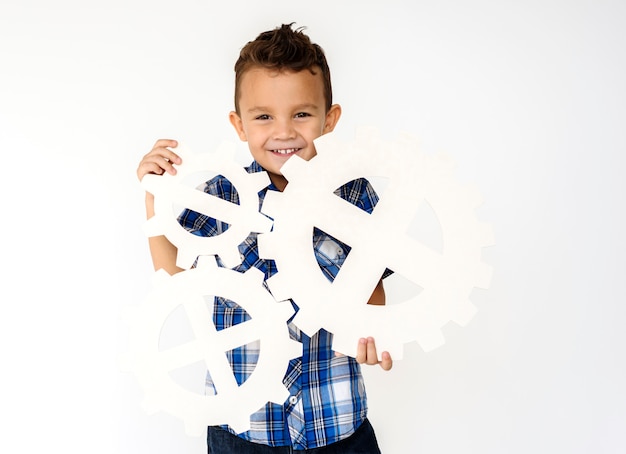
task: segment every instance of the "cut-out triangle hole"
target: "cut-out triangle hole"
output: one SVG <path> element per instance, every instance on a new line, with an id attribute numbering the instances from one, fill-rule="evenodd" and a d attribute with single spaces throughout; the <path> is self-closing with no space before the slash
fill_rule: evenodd
<path id="1" fill-rule="evenodd" d="M 319 229 L 315 227 L 312 234 L 312 244 L 316 257 L 318 265 L 326 278 L 332 282 L 339 272 L 342 265 L 350 252 L 351 247 Z"/>
<path id="2" fill-rule="evenodd" d="M 249 379 L 256 367 L 260 350 L 260 340 L 257 339 L 247 343 L 228 351 L 224 352 L 230 363 L 232 372 L 239 386 Z M 213 322 L 218 332 L 252 320 L 252 317 L 239 305 L 234 301 L 221 297 L 204 297 L 208 305 L 212 306 L 213 316 Z M 207 383 L 212 383 L 210 368 L 206 372 L 206 379 Z M 239 358 L 245 358 L 245 361 L 240 361 Z"/>
<path id="3" fill-rule="evenodd" d="M 213 315 L 213 322 L 217 331 L 224 329 L 222 325 L 234 326 L 247 321 L 251 319 L 251 316 L 239 305 L 235 302 L 226 298 L 221 297 L 205 296 L 205 300 Z"/>
<path id="4" fill-rule="evenodd" d="M 394 273 L 384 279 L 384 284 L 386 300 L 386 304 L 390 305 L 402 303 L 418 295 L 423 291 L 422 287 L 407 279 L 403 276 L 397 273 Z"/>
<path id="5" fill-rule="evenodd" d="M 199 361 L 192 364 L 170 371 L 169 374 L 172 379 L 177 385 L 186 390 L 196 394 L 203 395 L 205 394 L 205 385 L 206 365 L 205 361 Z"/>
<path id="6" fill-rule="evenodd" d="M 248 380 L 255 370 L 258 360 L 260 349 L 260 339 L 226 352 L 227 356 L 231 362 L 233 373 L 238 384 L 240 386 Z M 246 358 L 245 362 L 239 361 L 232 361 L 232 358 Z"/>
<path id="7" fill-rule="evenodd" d="M 352 180 L 341 186 L 334 191 L 335 195 L 363 210 L 369 212 L 367 208 L 371 203 L 371 199 L 379 199 L 385 191 L 389 183 L 389 179 L 384 177 L 368 177 L 367 179 L 363 178 Z"/>
<path id="8" fill-rule="evenodd" d="M 412 238 L 435 251 L 443 254 L 443 232 L 437 216 L 429 203 L 423 200 L 417 209 L 414 217 L 409 226 L 407 231 L 407 235 Z"/>
<path id="9" fill-rule="evenodd" d="M 165 321 L 161 329 L 159 340 L 159 351 L 161 351 L 180 346 L 195 340 L 193 333 L 184 305 L 181 304 L 172 311 Z"/>
<path id="10" fill-rule="evenodd" d="M 210 181 L 214 185 L 219 193 L 219 195 L 211 194 L 206 193 L 212 197 L 218 197 L 231 203 L 240 205 L 238 193 L 234 185 L 226 178 L 211 172 L 199 172 L 188 176 L 183 180 L 182 184 L 192 187 L 199 191 L 204 192 L 207 185 Z M 194 216 L 194 224 L 199 223 L 206 223 L 205 226 L 210 226 L 211 230 L 211 236 L 217 236 L 227 231 L 230 225 L 217 219 L 199 213 L 191 212 L 190 216 Z M 179 216 L 183 213 L 185 207 L 175 204 L 172 207 L 174 215 Z M 206 181 L 198 185 L 197 181 Z"/>

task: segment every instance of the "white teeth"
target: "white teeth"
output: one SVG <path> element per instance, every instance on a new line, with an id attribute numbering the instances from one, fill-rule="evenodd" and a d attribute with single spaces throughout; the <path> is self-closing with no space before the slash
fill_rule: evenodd
<path id="1" fill-rule="evenodd" d="M 288 154 L 293 153 L 299 150 L 299 148 L 292 148 L 288 149 L 279 149 L 273 150 L 271 151 L 280 154 Z"/>

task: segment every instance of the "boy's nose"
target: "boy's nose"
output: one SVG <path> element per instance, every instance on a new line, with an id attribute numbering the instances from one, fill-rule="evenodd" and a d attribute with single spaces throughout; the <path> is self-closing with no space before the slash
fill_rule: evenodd
<path id="1" fill-rule="evenodd" d="M 284 140 L 288 139 L 292 139 L 296 137 L 296 132 L 293 123 L 289 120 L 275 121 L 274 138 L 277 139 Z"/>

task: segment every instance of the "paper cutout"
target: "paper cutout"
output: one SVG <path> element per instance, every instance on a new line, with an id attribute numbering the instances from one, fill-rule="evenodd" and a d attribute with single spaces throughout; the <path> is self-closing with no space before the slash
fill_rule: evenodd
<path id="1" fill-rule="evenodd" d="M 155 195 L 154 205 L 155 215 L 147 221 L 144 230 L 148 237 L 163 235 L 178 248 L 177 265 L 182 268 L 189 269 L 199 255 L 219 255 L 227 267 L 233 267 L 241 263 L 238 247 L 251 232 L 267 232 L 271 229 L 272 221 L 258 212 L 258 192 L 270 183 L 269 178 L 265 172 L 249 174 L 234 161 L 235 147 L 233 143 L 223 142 L 215 153 L 192 154 L 180 144 L 175 150 L 184 163 L 177 167 L 177 174 L 147 175 L 140 181 L 145 190 Z M 230 224 L 228 231 L 214 237 L 201 237 L 188 232 L 178 222 L 172 211 L 174 204 L 182 206 Z M 188 185 L 190 178 L 202 177 L 204 172 L 212 170 L 222 175 L 232 182 L 239 194 L 239 206 L 209 194 L 199 191 Z"/>
<path id="2" fill-rule="evenodd" d="M 355 357 L 359 337 L 374 336 L 378 352 L 389 351 L 395 361 L 402 358 L 404 343 L 416 341 L 428 352 L 445 342 L 440 328 L 451 320 L 464 326 L 476 311 L 468 296 L 474 287 L 488 288 L 492 269 L 481 261 L 481 249 L 494 243 L 490 226 L 477 221 L 473 211 L 481 203 L 476 189 L 454 181 L 452 161 L 442 155 L 425 155 L 408 135 L 392 142 L 382 142 L 374 129 L 361 129 L 353 143 L 341 143 L 330 133 L 315 140 L 317 155 L 308 162 L 294 155 L 281 169 L 289 183 L 283 192 L 268 191 L 261 211 L 274 219 L 273 223 L 258 211 L 258 191 L 270 183 L 266 173 L 248 174 L 234 159 L 234 145 L 222 144 L 216 154 L 193 155 L 180 146 L 175 150 L 183 159 L 176 176 L 146 175 L 141 184 L 155 195 L 155 217 L 145 226 L 148 237 L 164 233 L 179 250 L 177 264 L 187 270 L 170 277 L 164 272 L 157 273 L 159 285 L 131 319 L 131 352 L 126 361 L 144 387 L 149 411 L 164 410 L 184 420 L 188 433 L 202 433 L 209 424 L 229 424 L 240 433 L 249 427 L 249 416 L 268 401 L 283 404 L 288 394 L 281 382 L 289 359 L 302 355 L 301 346 L 289 338 L 286 322 L 294 311 L 286 300 L 292 298 L 300 309 L 293 321 L 302 331 L 312 336 L 321 327 L 333 333 L 333 349 Z M 260 256 L 277 261 L 278 273 L 267 281 L 273 297 L 262 286 L 262 276 L 255 268 L 243 274 L 215 266 L 214 254 L 219 255 L 228 267 L 241 263 L 237 246 L 252 232 L 257 232 Z M 352 247 L 333 284 L 320 272 L 311 243 L 314 226 Z M 334 190 L 353 179 L 382 176 L 388 183 L 371 215 L 334 195 Z M 417 296 L 396 304 L 373 306 L 365 304 L 387 267 L 423 289 Z M 190 364 L 203 358 L 215 383 L 219 385 L 216 396 L 200 396 L 174 384 L 167 371 Z M 216 333 L 203 299 L 203 295 L 219 295 L 235 301 L 251 315 L 253 320 Z M 187 311 L 197 340 L 159 353 L 159 333 L 169 314 L 182 303 Z M 435 251 L 406 234 L 418 207 L 426 200 L 432 208 L 442 228 L 443 251 Z M 192 235 L 179 225 L 171 208 L 175 203 L 232 225 L 224 234 L 208 238 Z M 260 359 L 250 378 L 238 388 L 223 352 L 262 337 Z M 238 206 L 186 186 L 188 176 L 212 170 L 231 180 L 241 196 Z M 198 268 L 188 269 L 199 255 Z"/>
<path id="3" fill-rule="evenodd" d="M 354 143 L 341 143 L 329 133 L 315 140 L 317 155 L 308 162 L 294 155 L 280 170 L 289 182 L 284 191 L 267 193 L 262 211 L 274 219 L 273 232 L 259 236 L 259 250 L 262 257 L 275 259 L 279 272 L 267 281 L 276 300 L 293 299 L 300 309 L 293 322 L 310 336 L 322 327 L 334 334 L 333 349 L 355 357 L 359 337 L 374 336 L 378 352 L 389 351 L 394 359 L 402 359 L 403 344 L 416 340 L 426 352 L 444 343 L 441 326 L 452 320 L 463 325 L 471 319 L 476 309 L 467 298 L 474 287 L 487 288 L 491 277 L 491 268 L 481 262 L 481 248 L 494 242 L 490 227 L 477 221 L 472 211 L 481 203 L 474 188 L 459 185 L 452 177 L 453 164 L 444 156 L 429 156 L 420 151 L 416 142 L 407 136 L 393 142 L 381 142 L 375 130 L 362 129 Z M 332 284 L 320 273 L 311 245 L 311 232 L 315 226 L 353 248 Z M 371 215 L 334 195 L 334 190 L 351 180 L 368 176 L 387 177 L 389 183 Z M 404 302 L 381 307 L 366 304 L 374 288 L 387 267 L 425 289 L 420 294 Z M 442 226 L 444 244 L 442 255 L 412 239 L 406 233 L 415 212 L 424 199 L 431 205 Z"/>
<path id="4" fill-rule="evenodd" d="M 154 289 L 143 304 L 125 316 L 131 326 L 128 355 L 124 359 L 126 370 L 132 370 L 145 391 L 144 409 L 151 414 L 161 410 L 185 421 L 186 432 L 190 435 L 205 434 L 207 425 L 229 424 L 236 432 L 244 432 L 250 428 L 250 415 L 270 401 L 282 405 L 290 394 L 282 382 L 289 360 L 302 355 L 302 344 L 290 339 L 287 322 L 295 310 L 289 302 L 277 303 L 263 286 L 263 273 L 254 268 L 244 273 L 217 267 L 213 257 L 200 258 L 198 267 L 170 276 L 162 270 L 156 273 Z M 216 395 L 200 395 L 183 388 L 172 379 L 168 372 L 201 361 L 205 362 L 216 387 Z M 195 340 L 159 352 L 159 340 L 162 327 L 168 316 L 182 304 L 192 327 Z M 208 295 L 218 295 L 236 302 L 250 315 L 251 320 L 216 332 L 211 310 L 204 298 Z M 260 339 L 261 349 L 255 369 L 245 382 L 239 387 L 224 352 Z"/>

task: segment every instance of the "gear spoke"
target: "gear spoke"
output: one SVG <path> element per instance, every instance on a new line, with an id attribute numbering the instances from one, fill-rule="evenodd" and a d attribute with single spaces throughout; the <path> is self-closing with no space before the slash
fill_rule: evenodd
<path id="1" fill-rule="evenodd" d="M 216 332 L 215 337 L 216 341 L 221 349 L 224 351 L 229 351 L 241 346 L 255 341 L 259 339 L 261 335 L 260 324 L 251 319 L 228 328 Z"/>
<path id="2" fill-rule="evenodd" d="M 159 352 L 159 361 L 163 370 L 172 371 L 205 359 L 205 355 L 202 353 L 200 343 L 197 341 L 192 341 L 181 345 L 163 350 Z"/>
<path id="3" fill-rule="evenodd" d="M 241 208 L 240 206 L 215 196 L 184 185 L 177 185 L 172 188 L 172 201 L 185 207 L 191 210 L 210 217 L 215 217 L 215 213 L 219 213 L 219 220 L 231 224 L 241 220 L 241 216 L 237 213 Z"/>
<path id="4" fill-rule="evenodd" d="M 203 295 L 197 295 L 193 302 L 188 302 L 184 307 L 187 317 L 191 326 L 192 331 L 196 340 L 201 343 L 206 343 L 211 341 L 215 336 L 215 327 L 213 322 L 212 311 L 210 311 Z"/>

